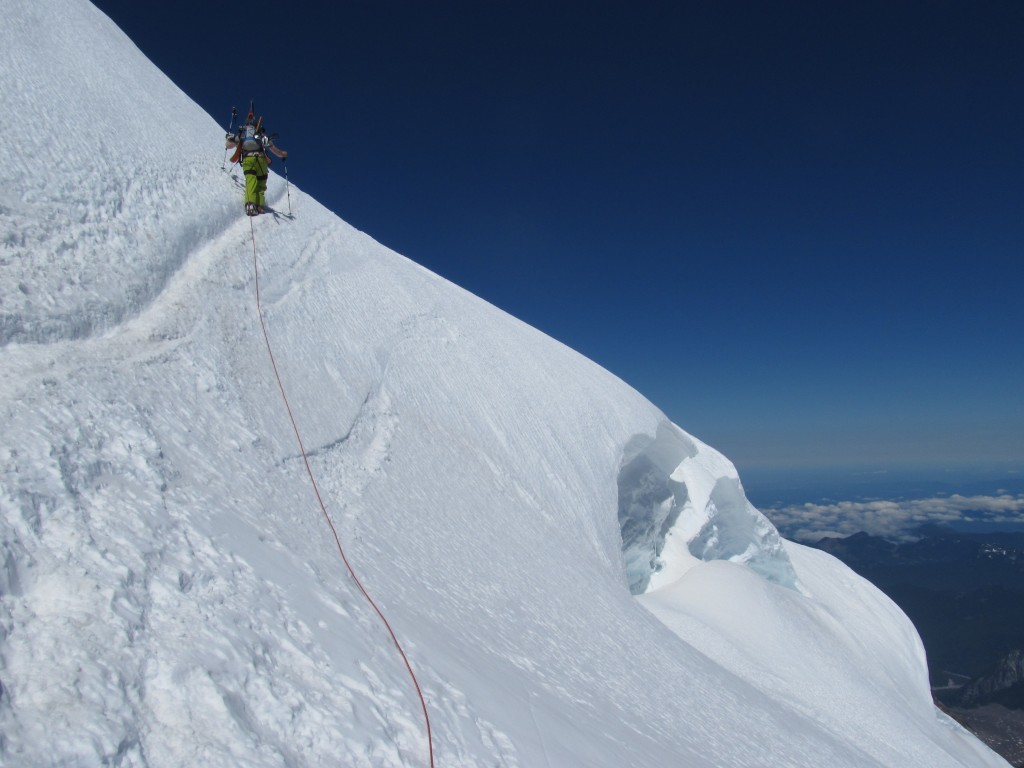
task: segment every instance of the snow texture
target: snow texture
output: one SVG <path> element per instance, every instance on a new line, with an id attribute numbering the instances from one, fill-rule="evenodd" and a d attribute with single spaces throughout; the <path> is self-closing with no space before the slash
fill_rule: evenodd
<path id="1" fill-rule="evenodd" d="M 222 171 L 221 128 L 160 73 L 104 15 L 83 0 L 5 0 L 0 36 L 0 163 L 7 173 L 0 204 L 0 763 L 15 766 L 426 766 L 426 725 L 407 672 L 381 623 L 346 573 L 313 495 L 268 359 L 255 306 L 253 238 L 242 208 L 239 171 Z M 425 690 L 438 766 L 833 766 L 996 766 L 1004 762 L 932 707 L 921 644 L 909 621 L 886 598 L 829 556 L 790 544 L 748 503 L 731 463 L 671 423 L 636 391 L 576 353 L 357 232 L 293 186 L 290 215 L 264 215 L 252 222 L 264 313 L 284 384 L 322 494 L 352 563 L 394 627 Z M 268 199 L 287 211 L 284 182 L 272 175 Z"/>

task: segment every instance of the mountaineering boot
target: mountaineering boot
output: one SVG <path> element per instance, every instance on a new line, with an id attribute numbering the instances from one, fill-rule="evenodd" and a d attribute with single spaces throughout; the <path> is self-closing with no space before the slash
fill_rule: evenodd
<path id="1" fill-rule="evenodd" d="M 255 203 L 245 203 L 245 209 L 246 215 L 251 216 L 257 215 L 261 212 L 258 207 Z"/>

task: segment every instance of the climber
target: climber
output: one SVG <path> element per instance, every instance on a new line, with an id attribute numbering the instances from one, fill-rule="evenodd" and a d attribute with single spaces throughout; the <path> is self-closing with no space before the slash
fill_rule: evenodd
<path id="1" fill-rule="evenodd" d="M 233 163 L 240 160 L 245 177 L 245 210 L 247 215 L 254 216 L 265 212 L 265 193 L 267 186 L 268 168 L 271 161 L 266 154 L 268 149 L 279 158 L 286 160 L 288 153 L 274 146 L 273 139 L 262 131 L 262 116 L 257 121 L 251 110 L 244 124 L 234 133 L 226 133 L 226 148 L 236 148 L 232 159 Z"/>

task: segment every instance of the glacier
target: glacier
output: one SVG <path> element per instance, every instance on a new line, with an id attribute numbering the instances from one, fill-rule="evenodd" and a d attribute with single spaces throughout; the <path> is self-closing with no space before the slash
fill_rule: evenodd
<path id="1" fill-rule="evenodd" d="M 0 763 L 15 766 L 426 766 L 698 766 L 998 766 L 1006 763 L 934 707 L 918 634 L 892 602 L 833 558 L 784 540 L 745 497 L 739 475 L 728 459 L 672 423 L 640 393 L 572 350 L 361 234 L 293 185 L 273 175 L 267 197 L 280 212 L 249 221 L 242 213 L 240 172 L 222 168 L 222 128 L 161 73 L 108 18 L 85 0 L 7 0 L 0 35 L 0 159 L 7 175 L 0 198 Z M 348 557 L 409 655 L 431 719 L 431 741 L 412 681 L 382 623 L 349 577 L 320 511 L 264 345 L 255 295 L 258 268 L 263 319 L 313 474 Z"/>

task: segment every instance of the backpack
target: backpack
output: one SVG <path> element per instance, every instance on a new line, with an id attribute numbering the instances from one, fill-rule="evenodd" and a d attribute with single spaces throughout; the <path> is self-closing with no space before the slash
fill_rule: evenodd
<path id="1" fill-rule="evenodd" d="M 259 125 L 246 124 L 240 129 L 239 136 L 239 143 L 243 152 L 248 153 L 253 152 L 262 151 L 264 147 L 264 138 Z"/>
<path id="2" fill-rule="evenodd" d="M 271 142 L 264 134 L 262 128 L 262 116 L 254 124 L 250 123 L 252 118 L 250 113 L 250 121 L 240 127 L 235 137 L 236 148 L 231 158 L 232 164 L 240 161 L 243 156 L 258 152 L 265 153 L 265 148 Z"/>

